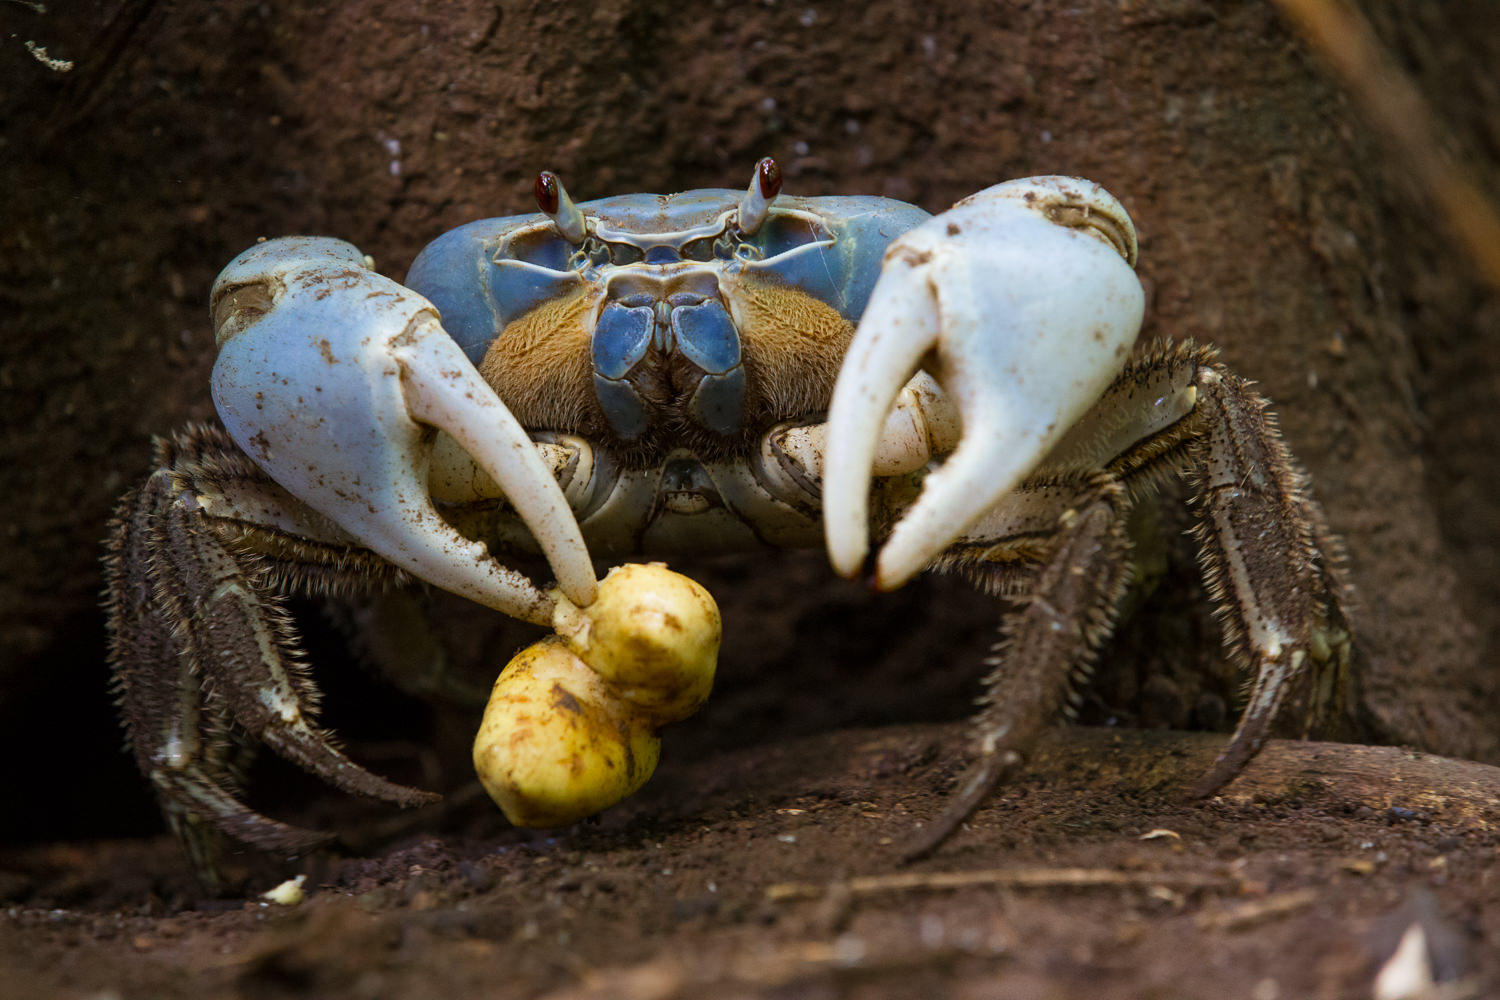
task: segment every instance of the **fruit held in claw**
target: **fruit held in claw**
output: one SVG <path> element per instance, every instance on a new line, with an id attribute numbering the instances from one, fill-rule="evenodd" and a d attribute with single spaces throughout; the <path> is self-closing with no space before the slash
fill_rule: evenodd
<path id="1" fill-rule="evenodd" d="M 598 601 L 581 610 L 560 597 L 553 623 L 559 633 L 525 649 L 510 662 L 495 683 L 474 748 L 474 763 L 483 786 L 514 824 L 529 828 L 567 825 L 630 796 L 652 775 L 660 753 L 656 727 L 688 716 L 706 701 L 712 682 L 720 636 L 719 611 L 705 588 L 659 564 L 617 567 L 601 582 Z"/>
<path id="2" fill-rule="evenodd" d="M 553 619 L 554 628 L 570 649 L 593 668 L 615 691 L 658 725 L 687 718 L 699 709 L 710 693 L 722 628 L 718 608 L 708 591 L 689 577 L 670 571 L 661 563 L 623 565 L 611 569 L 599 586 L 598 598 L 591 606 L 581 609 L 560 598 Z"/>
<path id="3" fill-rule="evenodd" d="M 523 650 L 511 661 L 495 684 L 474 747 L 474 762 L 481 784 L 515 826 L 548 827 L 567 825 L 632 795 L 651 775 L 658 761 L 660 741 L 647 723 L 628 712 L 595 672 L 553 636 Z"/>

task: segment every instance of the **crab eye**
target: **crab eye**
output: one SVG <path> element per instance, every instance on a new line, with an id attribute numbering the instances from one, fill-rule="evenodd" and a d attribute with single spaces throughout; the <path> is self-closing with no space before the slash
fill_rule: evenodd
<path id="1" fill-rule="evenodd" d="M 550 171 L 541 171 L 534 184 L 534 192 L 540 211 L 552 221 L 559 235 L 575 246 L 581 245 L 587 233 L 587 224 L 582 212 L 568 194 L 557 175 Z"/>
<path id="2" fill-rule="evenodd" d="M 748 189 L 740 201 L 737 213 L 739 231 L 747 237 L 757 233 L 767 218 L 770 206 L 779 193 L 782 185 L 782 175 L 779 165 L 769 156 L 758 161 Z"/>

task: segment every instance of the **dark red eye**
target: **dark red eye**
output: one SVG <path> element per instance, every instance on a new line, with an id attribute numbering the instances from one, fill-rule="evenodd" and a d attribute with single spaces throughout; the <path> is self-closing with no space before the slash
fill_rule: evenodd
<path id="1" fill-rule="evenodd" d="M 556 175 L 552 172 L 544 170 L 538 174 L 535 182 L 534 191 L 537 202 L 541 211 L 550 216 L 556 215 L 559 209 L 561 186 Z"/>
<path id="2" fill-rule="evenodd" d="M 757 175 L 759 182 L 760 192 L 763 198 L 770 200 L 776 197 L 782 187 L 782 173 L 780 167 L 772 157 L 764 157 L 757 163 Z"/>

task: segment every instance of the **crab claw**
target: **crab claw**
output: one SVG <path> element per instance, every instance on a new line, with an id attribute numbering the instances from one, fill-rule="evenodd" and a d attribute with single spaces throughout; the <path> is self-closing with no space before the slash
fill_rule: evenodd
<path id="1" fill-rule="evenodd" d="M 427 478 L 434 426 L 450 434 L 497 483 L 536 539 L 569 600 L 583 607 L 596 597 L 596 577 L 580 531 L 561 489 L 523 428 L 440 325 L 437 311 L 427 299 L 369 269 L 358 249 L 337 239 L 292 237 L 260 244 L 231 261 L 214 283 L 212 302 L 219 353 L 212 375 L 213 400 L 236 443 L 294 496 L 330 519 L 361 544 L 421 579 L 516 617 L 549 625 L 554 601 L 526 577 L 495 562 L 483 545 L 463 537 L 438 514 L 428 493 Z"/>
<path id="2" fill-rule="evenodd" d="M 894 589 L 922 569 L 1030 472 L 1119 372 L 1133 344 L 1142 319 L 1143 293 L 1134 273 L 1136 234 L 1123 206 L 1095 183 L 1064 177 L 1037 177 L 1000 184 L 972 196 L 893 241 L 841 368 L 829 411 L 823 505 L 827 546 L 835 570 L 850 578 L 861 570 L 868 552 L 868 494 L 881 427 L 897 395 L 920 365 L 935 377 L 959 411 L 963 431 L 957 448 L 925 481 L 922 494 L 895 527 L 877 558 L 874 582 L 881 589 Z"/>

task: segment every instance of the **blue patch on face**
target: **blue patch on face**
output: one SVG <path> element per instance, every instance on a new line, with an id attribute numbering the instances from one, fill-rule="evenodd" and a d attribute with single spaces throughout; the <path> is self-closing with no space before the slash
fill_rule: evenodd
<path id="1" fill-rule="evenodd" d="M 607 379 L 621 379 L 644 357 L 650 344 L 655 326 L 654 311 L 650 306 L 627 306 L 618 302 L 611 302 L 603 309 L 594 329 L 591 347 L 593 367 L 597 374 Z"/>
<path id="2" fill-rule="evenodd" d="M 745 384 L 744 369 L 738 366 L 725 373 L 704 375 L 690 402 L 689 411 L 700 425 L 716 433 L 727 436 L 737 433 L 741 428 Z"/>
<path id="3" fill-rule="evenodd" d="M 677 348 L 682 354 L 707 373 L 718 374 L 726 372 L 741 362 L 741 345 L 738 333 L 722 304 L 714 300 L 698 304 L 679 306 L 671 311 L 671 325 Z"/>
<path id="4" fill-rule="evenodd" d="M 649 423 L 643 403 L 630 382 L 608 379 L 597 373 L 594 376 L 594 385 L 597 398 L 611 427 L 622 440 L 629 441 L 636 439 L 646 430 Z"/>

